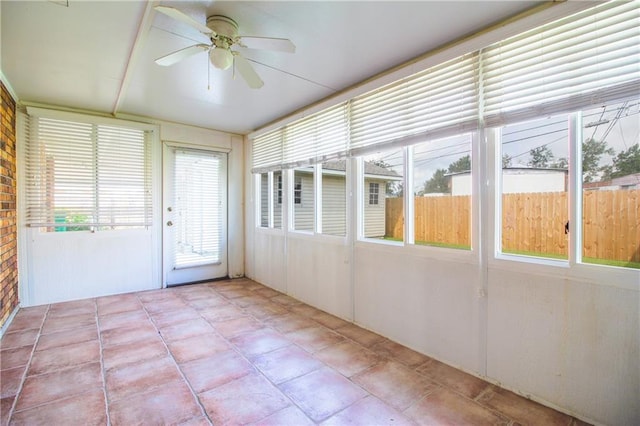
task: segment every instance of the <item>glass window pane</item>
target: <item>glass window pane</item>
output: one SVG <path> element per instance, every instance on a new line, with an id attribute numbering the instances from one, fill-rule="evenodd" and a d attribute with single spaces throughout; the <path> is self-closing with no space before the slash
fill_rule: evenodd
<path id="1" fill-rule="evenodd" d="M 260 227 L 268 227 L 269 223 L 268 222 L 268 173 L 263 173 L 259 175 L 259 182 L 260 204 Z"/>
<path id="2" fill-rule="evenodd" d="M 363 180 L 363 219 L 364 238 L 377 238 L 395 241 L 403 241 L 404 219 L 403 177 L 404 171 L 403 148 L 380 152 L 364 157 L 363 162 L 364 175 Z"/>
<path id="3" fill-rule="evenodd" d="M 623 267 L 640 268 L 640 149 L 639 145 L 640 131 L 640 99 L 633 99 L 625 102 L 604 106 L 583 112 L 582 149 L 583 187 L 582 250 L 583 262 Z"/>
<path id="4" fill-rule="evenodd" d="M 273 172 L 273 227 L 277 229 L 282 229 L 282 214 L 283 192 L 283 175 L 281 171 Z"/>
<path id="5" fill-rule="evenodd" d="M 340 160 L 338 161 L 333 161 L 322 164 L 322 233 L 327 235 L 346 236 L 346 160 Z"/>
<path id="6" fill-rule="evenodd" d="M 426 142 L 415 146 L 413 150 L 414 202 L 414 234 L 415 244 L 464 249 L 471 249 L 471 133 L 449 138 Z"/>
<path id="7" fill-rule="evenodd" d="M 314 232 L 314 214 L 315 210 L 314 197 L 314 167 L 307 167 L 294 170 L 294 185 L 293 192 L 294 202 L 293 215 L 294 230 Z"/>
<path id="8" fill-rule="evenodd" d="M 568 172 L 568 116 L 562 115 L 506 126 L 501 129 L 502 165 L 501 172 L 502 206 L 502 229 L 501 252 L 549 258 L 568 259 L 568 236 L 565 229 L 568 221 L 568 198 L 567 194 Z"/>

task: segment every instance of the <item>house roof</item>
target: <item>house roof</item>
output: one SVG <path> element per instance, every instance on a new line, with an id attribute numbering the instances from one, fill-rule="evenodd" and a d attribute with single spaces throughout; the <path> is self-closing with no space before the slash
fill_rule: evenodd
<path id="1" fill-rule="evenodd" d="M 606 181 L 595 182 L 585 183 L 583 185 L 584 188 L 593 188 L 609 186 L 627 186 L 640 185 L 640 172 L 631 174 L 619 177 Z"/>
<path id="2" fill-rule="evenodd" d="M 516 172 L 520 171 L 543 172 L 558 172 L 567 174 L 569 169 L 559 168 L 547 168 L 525 167 L 504 167 L 502 172 L 507 172 L 511 171 Z M 446 173 L 445 176 L 454 176 L 468 174 L 472 172 L 468 170 L 466 171 L 456 172 L 450 173 Z"/>
<path id="3" fill-rule="evenodd" d="M 394 177 L 401 177 L 396 171 L 385 168 L 370 162 L 364 162 L 365 167 L 364 171 L 365 175 L 387 176 Z M 323 168 L 325 169 L 339 171 L 346 171 L 346 160 L 336 160 L 323 163 Z"/>

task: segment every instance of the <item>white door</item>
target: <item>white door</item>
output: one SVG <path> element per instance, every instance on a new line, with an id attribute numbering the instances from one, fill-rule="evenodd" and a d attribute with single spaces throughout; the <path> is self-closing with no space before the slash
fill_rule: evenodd
<path id="1" fill-rule="evenodd" d="M 163 216 L 163 262 L 164 284 L 168 286 L 208 280 L 227 276 L 227 154 L 218 152 L 164 145 L 164 166 L 163 181 L 164 185 Z"/>

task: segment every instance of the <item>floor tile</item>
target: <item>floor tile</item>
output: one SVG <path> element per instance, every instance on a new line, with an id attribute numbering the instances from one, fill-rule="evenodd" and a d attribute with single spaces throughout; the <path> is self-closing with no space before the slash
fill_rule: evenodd
<path id="1" fill-rule="evenodd" d="M 173 293 L 172 289 L 163 288 L 163 289 L 150 290 L 141 292 L 137 292 L 136 295 L 140 301 L 144 303 L 165 300 L 175 300 L 177 296 Z"/>
<path id="2" fill-rule="evenodd" d="M 140 342 L 132 342 L 121 345 L 104 348 L 103 353 L 103 361 L 104 369 L 107 370 L 127 365 L 162 357 L 166 357 L 168 353 L 165 345 L 159 338 L 152 340 L 147 340 Z"/>
<path id="3" fill-rule="evenodd" d="M 231 346 L 221 337 L 214 333 L 208 333 L 184 339 L 167 342 L 170 352 L 178 363 L 183 363 L 197 359 L 208 357 L 218 353 L 230 350 Z"/>
<path id="4" fill-rule="evenodd" d="M 406 415 L 420 425 L 430 426 L 436 424 L 442 424 L 478 426 L 508 425 L 510 420 L 482 406 L 471 400 L 444 388 L 438 388 L 405 411 Z M 538 418 L 536 424 L 546 425 L 547 423 Z"/>
<path id="5" fill-rule="evenodd" d="M 377 334 L 370 331 L 364 329 L 354 324 L 349 324 L 339 328 L 335 331 L 352 340 L 364 346 L 369 348 L 378 343 L 382 342 L 384 339 L 383 337 Z"/>
<path id="6" fill-rule="evenodd" d="M 180 365 L 182 371 L 194 390 L 198 393 L 202 393 L 252 373 L 255 371 L 251 364 L 245 359 L 232 350 L 204 358 L 199 359 Z"/>
<path id="7" fill-rule="evenodd" d="M 254 292 L 262 296 L 267 298 L 271 298 L 283 296 L 287 297 L 289 296 L 284 295 L 281 293 L 275 290 L 265 286 L 262 286 L 261 288 L 253 290 L 256 291 Z"/>
<path id="8" fill-rule="evenodd" d="M 175 365 L 169 357 L 162 357 L 164 358 L 153 359 L 143 363 L 136 364 L 132 364 L 109 370 L 105 373 L 107 394 L 109 401 L 115 401 L 130 397 L 134 395 L 168 383 L 181 380 L 182 378 Z"/>
<path id="9" fill-rule="evenodd" d="M 268 329 L 261 329 L 256 331 L 245 333 L 232 339 L 232 343 L 246 356 L 250 357 L 266 353 L 289 345 L 292 343 L 278 332 Z"/>
<path id="10" fill-rule="evenodd" d="M 196 417 L 200 418 L 203 414 L 192 393 L 183 381 L 169 382 L 164 386 L 148 390 L 137 392 L 129 397 L 109 404 L 109 411 L 110 421 L 113 426 L 146 425 L 167 425 L 180 424 Z"/>
<path id="11" fill-rule="evenodd" d="M 96 325 L 96 315 L 87 313 L 85 314 L 52 318 L 47 318 L 42 328 L 42 335 L 65 330 L 83 328 Z"/>
<path id="12" fill-rule="evenodd" d="M 190 307 L 199 311 L 207 310 L 213 308 L 218 308 L 226 306 L 230 306 L 230 303 L 225 299 L 221 296 L 213 295 L 205 299 L 189 300 L 186 302 Z"/>
<path id="13" fill-rule="evenodd" d="M 227 338 L 232 338 L 246 332 L 253 331 L 264 328 L 263 324 L 249 316 L 240 317 L 218 322 L 212 323 L 213 327 L 223 336 Z"/>
<path id="14" fill-rule="evenodd" d="M 133 342 L 140 342 L 148 340 L 155 340 L 160 338 L 159 333 L 155 326 L 147 319 L 141 321 L 132 323 L 124 327 L 106 330 L 100 333 L 100 337 L 103 347 L 117 346 L 120 345 Z"/>
<path id="15" fill-rule="evenodd" d="M 86 299 L 82 300 L 58 303 L 50 305 L 50 308 L 47 314 L 47 319 L 83 315 L 96 315 L 96 304 L 95 299 Z"/>
<path id="16" fill-rule="evenodd" d="M 300 409 L 294 406 L 289 406 L 255 423 L 252 423 L 252 426 L 311 426 L 315 425 Z"/>
<path id="17" fill-rule="evenodd" d="M 12 397 L 0 398 L 0 425 L 7 425 L 15 397 L 11 396 Z"/>
<path id="18" fill-rule="evenodd" d="M 417 352 L 397 343 L 387 339 L 382 340 L 384 341 L 378 343 L 371 347 L 371 350 L 384 357 L 390 358 L 411 368 L 415 368 L 431 360 L 429 357 Z"/>
<path id="19" fill-rule="evenodd" d="M 276 294 L 270 299 L 273 302 L 280 304 L 284 306 L 289 306 L 296 305 L 301 303 L 303 303 L 298 300 L 294 298 L 284 294 L 281 294 L 270 289 L 267 289 L 272 291 Z"/>
<path id="20" fill-rule="evenodd" d="M 244 296 L 237 298 L 233 299 L 232 303 L 237 306 L 242 308 L 250 306 L 262 305 L 268 302 L 268 299 L 259 295 L 255 294 L 249 294 L 251 295 Z"/>
<path id="21" fill-rule="evenodd" d="M 20 308 L 7 330 L 7 333 L 31 329 L 39 329 L 42 325 L 43 320 L 50 305 L 43 305 L 41 306 L 25 308 Z"/>
<path id="22" fill-rule="evenodd" d="M 268 302 L 261 305 L 253 305 L 245 307 L 244 310 L 251 315 L 261 320 L 266 320 L 271 318 L 275 318 L 289 313 L 286 307 L 272 302 Z"/>
<path id="23" fill-rule="evenodd" d="M 325 312 L 320 312 L 312 317 L 313 320 L 331 329 L 335 329 L 346 326 L 350 323 L 333 315 L 329 314 Z"/>
<path id="24" fill-rule="evenodd" d="M 31 363 L 27 372 L 29 376 L 41 374 L 57 370 L 74 367 L 100 359 L 100 346 L 97 340 L 88 341 L 44 350 L 35 352 L 32 358 Z"/>
<path id="25" fill-rule="evenodd" d="M 29 361 L 33 347 L 31 346 L 24 346 L 19 348 L 4 349 L 0 350 L 0 369 L 4 370 L 6 369 L 10 369 L 26 365 Z"/>
<path id="26" fill-rule="evenodd" d="M 102 332 L 123 327 L 130 327 L 131 325 L 148 322 L 149 320 L 147 313 L 141 309 L 140 310 L 130 311 L 112 314 L 101 317 L 99 317 L 98 323 L 100 331 Z"/>
<path id="27" fill-rule="evenodd" d="M 80 394 L 97 389 L 102 389 L 103 385 L 101 367 L 99 361 L 94 363 L 84 364 L 78 367 L 35 376 L 28 376 L 25 381 L 23 387 L 16 405 L 16 410 L 22 410 L 30 408 L 46 403 Z"/>
<path id="28" fill-rule="evenodd" d="M 295 345 L 291 345 L 256 357 L 251 361 L 266 377 L 274 383 L 278 384 L 303 375 L 320 368 L 323 367 L 323 363 L 314 358 L 308 353 Z"/>
<path id="29" fill-rule="evenodd" d="M 483 391 L 491 385 L 487 382 L 457 369 L 435 360 L 431 360 L 416 369 L 417 372 L 426 376 L 433 381 L 450 388 L 460 393 L 469 398 L 474 399 Z"/>
<path id="30" fill-rule="evenodd" d="M 35 342 L 37 338 L 39 333 L 39 329 L 30 329 L 26 330 L 8 333 L 5 333 L 0 340 L 0 350 L 5 349 L 17 348 L 27 346 L 32 346 Z"/>
<path id="31" fill-rule="evenodd" d="M 197 318 L 160 328 L 160 333 L 165 341 L 173 341 L 183 339 L 200 335 L 212 333 L 214 330 L 210 324 L 204 318 Z"/>
<path id="32" fill-rule="evenodd" d="M 143 307 L 138 298 L 133 294 L 125 294 L 121 295 L 109 296 L 96 299 L 98 314 L 99 316 L 103 316 L 132 311 L 141 310 Z"/>
<path id="33" fill-rule="evenodd" d="M 208 287 L 199 285 L 193 285 L 189 286 L 184 286 L 178 287 L 173 290 L 176 295 L 182 299 L 187 301 L 212 298 L 216 297 L 214 291 Z"/>
<path id="34" fill-rule="evenodd" d="M 41 425 L 46 426 L 54 424 L 63 425 L 103 425 L 107 424 L 104 392 L 100 388 L 87 392 L 59 400 L 33 408 L 15 412 L 11 420 L 12 424 L 21 425 Z"/>
<path id="35" fill-rule="evenodd" d="M 322 311 L 307 304 L 301 303 L 302 304 L 293 305 L 289 307 L 290 311 L 304 317 L 311 318 L 314 316 L 318 315 L 324 311 Z"/>
<path id="36" fill-rule="evenodd" d="M 174 296 L 175 297 L 158 300 L 154 300 L 148 301 L 143 302 L 144 307 L 150 314 L 164 312 L 172 311 L 186 308 L 187 306 L 184 301 L 179 298 Z"/>
<path id="37" fill-rule="evenodd" d="M 215 425 L 222 424 L 245 424 L 258 421 L 290 405 L 289 401 L 284 397 L 280 391 L 259 374 L 251 374 L 199 395 L 199 397 L 209 416 Z"/>
<path id="38" fill-rule="evenodd" d="M 26 366 L 22 366 L 22 367 L 0 370 L 0 398 L 5 398 L 10 397 L 16 395 L 20 387 L 25 372 Z"/>
<path id="39" fill-rule="evenodd" d="M 570 420 L 569 416 L 525 398 L 509 391 L 495 387 L 493 387 L 477 399 L 479 403 L 492 409 L 502 413 L 511 419 L 522 425 L 544 424 L 547 425 L 567 425 Z"/>
<path id="40" fill-rule="evenodd" d="M 328 368 L 323 368 L 279 385 L 280 389 L 300 407 L 313 421 L 320 422 L 366 396 L 366 392 L 341 375 Z"/>
<path id="41" fill-rule="evenodd" d="M 373 396 L 368 396 L 328 419 L 321 424 L 324 426 L 360 425 L 384 425 L 411 426 L 415 424 L 401 413 Z"/>
<path id="42" fill-rule="evenodd" d="M 288 333 L 285 336 L 304 349 L 312 353 L 324 348 L 344 341 L 344 337 L 322 326 L 318 327 L 305 328 Z"/>
<path id="43" fill-rule="evenodd" d="M 89 341 L 98 339 L 98 331 L 96 325 L 91 325 L 85 327 L 60 331 L 43 335 L 39 338 L 36 347 L 36 351 L 40 351 L 54 348 Z"/>
<path id="44" fill-rule="evenodd" d="M 281 316 L 265 321 L 272 327 L 283 333 L 287 333 L 305 328 L 313 327 L 318 324 L 308 318 L 299 315 L 294 313 L 291 313 Z"/>
<path id="45" fill-rule="evenodd" d="M 401 364 L 393 361 L 387 361 L 376 365 L 352 377 L 352 380 L 362 386 L 372 394 L 399 410 L 404 410 L 425 395 L 436 388 L 436 385 L 431 382 L 427 379 L 416 374 L 412 370 Z"/>
<path id="46" fill-rule="evenodd" d="M 203 416 L 204 417 L 198 417 L 188 420 L 179 423 L 179 426 L 213 426 L 213 423 L 210 422 L 208 418 Z"/>
<path id="47" fill-rule="evenodd" d="M 225 298 L 230 300 L 252 295 L 252 293 L 250 290 L 241 288 L 226 288 L 217 290 L 218 294 L 222 295 Z"/>
<path id="48" fill-rule="evenodd" d="M 228 320 L 240 317 L 246 315 L 241 309 L 234 306 L 228 305 L 230 306 L 217 307 L 213 307 L 201 310 L 200 315 L 212 323 L 222 321 Z"/>
<path id="49" fill-rule="evenodd" d="M 314 353 L 315 357 L 332 367 L 345 376 L 349 377 L 362 371 L 383 360 L 382 358 L 371 351 L 358 344 L 348 341 L 324 349 Z"/>

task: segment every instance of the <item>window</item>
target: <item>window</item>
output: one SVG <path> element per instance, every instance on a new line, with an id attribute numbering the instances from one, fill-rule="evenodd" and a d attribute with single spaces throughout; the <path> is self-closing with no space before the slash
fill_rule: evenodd
<path id="1" fill-rule="evenodd" d="M 322 174 L 321 188 L 322 194 L 322 207 L 321 226 L 322 234 L 340 236 L 346 236 L 347 208 L 346 173 L 346 160 L 332 161 L 322 164 L 321 172 Z"/>
<path id="2" fill-rule="evenodd" d="M 140 129 L 55 119 L 32 116 L 28 125 L 29 134 L 26 151 L 27 188 L 26 201 L 26 218 L 28 226 L 37 227 L 46 232 L 55 232 L 93 230 L 108 230 L 152 226 L 151 167 L 151 132 Z"/>
<path id="3" fill-rule="evenodd" d="M 568 115 L 561 115 L 505 126 L 500 130 L 501 142 L 501 159 L 500 176 L 502 221 L 501 226 L 501 251 L 505 253 L 559 259 L 568 259 L 568 239 L 565 228 L 569 219 L 568 196 Z"/>
<path id="4" fill-rule="evenodd" d="M 413 224 L 415 244 L 437 246 L 450 248 L 471 249 L 471 207 L 472 185 L 471 154 L 471 133 L 458 136 L 426 142 L 413 147 L 413 183 L 414 205 Z"/>
<path id="5" fill-rule="evenodd" d="M 281 229 L 282 225 L 282 171 L 266 172 L 258 175 L 258 184 L 260 196 L 259 205 L 260 227 L 269 228 Z M 272 220 L 271 225 L 269 220 Z M 271 193 L 270 186 L 272 187 Z"/>
<path id="6" fill-rule="evenodd" d="M 283 186 L 282 175 L 280 172 L 276 177 L 276 187 L 277 195 L 276 193 L 277 203 L 279 205 L 283 204 L 282 203 Z"/>
<path id="7" fill-rule="evenodd" d="M 272 178 L 275 183 L 272 195 L 273 213 L 272 211 L 273 219 L 273 228 L 282 229 L 282 191 L 283 171 L 276 171 L 272 173 Z"/>
<path id="8" fill-rule="evenodd" d="M 293 219 L 293 229 L 299 231 L 308 231 L 313 232 L 315 224 L 315 213 L 314 194 L 315 190 L 314 181 L 314 167 L 308 167 L 293 170 L 294 179 L 293 198 L 294 198 Z"/>
<path id="9" fill-rule="evenodd" d="M 361 186 L 363 194 L 362 214 L 357 215 L 362 222 L 359 224 L 363 237 L 382 239 L 392 241 L 404 241 L 404 206 L 403 187 L 404 165 L 404 148 L 384 151 L 362 157 L 362 165 Z"/>
<path id="10" fill-rule="evenodd" d="M 379 203 L 379 183 L 375 182 L 370 182 L 369 185 L 369 205 L 378 205 Z"/>
<path id="11" fill-rule="evenodd" d="M 582 212 L 582 261 L 586 263 L 594 263 L 613 266 L 640 268 L 640 149 L 639 145 L 640 131 L 640 99 L 635 98 L 621 103 L 614 103 L 582 112 Z"/>
<path id="12" fill-rule="evenodd" d="M 262 173 L 258 175 L 259 179 L 260 197 L 260 227 L 269 227 L 269 205 L 268 201 L 269 193 L 269 187 L 268 183 L 269 175 L 268 173 Z"/>

